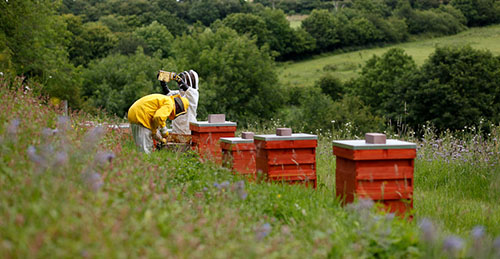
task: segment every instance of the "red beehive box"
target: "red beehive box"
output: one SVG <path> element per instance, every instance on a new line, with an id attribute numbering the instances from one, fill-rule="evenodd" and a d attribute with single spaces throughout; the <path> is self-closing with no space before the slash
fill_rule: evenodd
<path id="1" fill-rule="evenodd" d="M 265 175 L 269 181 L 282 181 L 292 184 L 300 183 L 315 188 L 317 184 L 316 171 L 316 157 L 317 137 L 316 135 L 297 133 L 290 136 L 264 135 L 256 135 L 254 138 L 256 149 L 256 168 L 257 172 L 261 172 Z"/>
<path id="2" fill-rule="evenodd" d="M 220 143 L 222 151 L 222 162 L 224 166 L 230 168 L 233 172 L 248 176 L 253 179 L 255 178 L 256 166 L 255 154 L 256 152 L 253 137 L 252 139 L 248 139 L 237 137 L 233 138 L 221 138 Z"/>
<path id="3" fill-rule="evenodd" d="M 342 199 L 344 203 L 352 203 L 356 195 L 358 198 L 368 198 L 383 203 L 390 212 L 395 212 L 399 214 L 403 214 L 413 208 L 414 164 L 414 159 L 416 156 L 416 144 L 397 140 L 390 139 L 384 144 L 370 144 L 362 140 L 333 141 L 333 153 L 336 157 L 336 195 Z"/>
<path id="4" fill-rule="evenodd" d="M 190 127 L 192 139 L 191 140 L 191 145 L 192 149 L 197 151 L 203 159 L 212 159 L 219 163 L 222 161 L 222 154 L 219 142 L 220 138 L 230 137 L 234 137 L 237 125 L 235 122 L 231 122 L 227 121 L 220 123 L 210 123 L 207 121 L 201 121 L 197 122 L 191 122 Z"/>

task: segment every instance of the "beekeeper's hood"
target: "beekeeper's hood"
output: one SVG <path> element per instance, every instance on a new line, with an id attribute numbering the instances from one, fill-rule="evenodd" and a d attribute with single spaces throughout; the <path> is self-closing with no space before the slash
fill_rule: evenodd
<path id="1" fill-rule="evenodd" d="M 179 95 L 174 95 L 176 96 L 172 96 L 174 100 L 175 105 L 174 108 L 174 112 L 171 114 L 170 119 L 172 120 L 179 116 L 184 114 L 187 113 L 188 108 L 189 106 L 189 102 L 187 98 L 182 97 Z"/>

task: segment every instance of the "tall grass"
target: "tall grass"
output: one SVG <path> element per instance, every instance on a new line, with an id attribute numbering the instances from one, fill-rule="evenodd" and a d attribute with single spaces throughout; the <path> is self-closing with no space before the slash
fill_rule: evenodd
<path id="1" fill-rule="evenodd" d="M 500 252 L 500 239 L 494 241 L 492 234 L 498 234 L 498 227 L 471 212 L 471 224 L 455 221 L 464 229 L 472 230 L 472 221 L 485 228 L 475 228 L 471 237 L 467 231 L 445 226 L 440 229 L 434 226 L 454 217 L 443 218 L 443 212 L 435 217 L 429 211 L 433 203 L 440 200 L 416 195 L 415 200 L 417 214 L 412 222 L 377 211 L 369 200 L 342 207 L 335 197 L 334 188 L 335 161 L 331 152 L 331 141 L 335 136 L 322 134 L 317 152 L 319 188 L 314 190 L 303 187 L 278 184 L 248 182 L 213 163 L 201 163 L 195 153 L 156 152 L 148 156 L 138 152 L 128 134 L 105 127 L 86 126 L 93 117 L 75 112 L 66 118 L 58 108 L 47 105 L 45 100 L 28 91 L 16 81 L 1 78 L 0 83 L 0 155 L 0 253 L 4 258 L 49 257 L 175 257 L 212 258 L 242 257 L 249 258 L 265 257 L 406 258 L 432 256 L 465 256 L 473 252 L 477 242 L 486 259 Z M 426 141 L 419 152 L 416 175 L 418 185 L 433 183 L 432 177 L 424 177 L 422 164 L 438 170 L 432 173 L 443 174 L 444 170 L 426 162 L 431 153 Z M 427 195 L 438 195 L 444 190 L 460 194 L 463 184 L 455 188 L 417 187 L 416 193 L 425 191 Z M 471 197 L 486 202 L 492 202 L 496 196 L 481 196 L 477 190 Z M 464 181 L 474 182 L 478 180 L 465 173 Z M 448 204 L 441 204 L 443 211 L 453 211 Z M 270 131 L 280 122 L 275 122 L 262 131 Z M 431 217 L 433 221 L 421 221 L 425 217 Z"/>

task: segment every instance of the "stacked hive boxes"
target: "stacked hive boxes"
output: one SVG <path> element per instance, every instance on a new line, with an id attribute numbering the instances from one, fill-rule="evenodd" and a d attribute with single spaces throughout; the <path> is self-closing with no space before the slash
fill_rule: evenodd
<path id="1" fill-rule="evenodd" d="M 255 178 L 256 163 L 255 160 L 255 151 L 254 138 L 253 140 L 254 133 L 250 132 L 243 132 L 242 137 L 228 138 L 221 138 L 220 143 L 222 151 L 222 161 L 224 166 L 230 168 L 233 172 L 238 173 L 249 176 L 251 179 Z"/>
<path id="2" fill-rule="evenodd" d="M 192 149 L 197 151 L 203 159 L 209 159 L 214 160 L 219 163 L 222 161 L 222 155 L 219 143 L 220 138 L 230 137 L 234 137 L 237 125 L 235 122 L 225 121 L 225 117 L 224 114 L 212 114 L 208 116 L 208 121 L 192 122 L 190 124 L 191 136 L 192 134 L 191 145 Z"/>
<path id="3" fill-rule="evenodd" d="M 401 214 L 410 210 L 413 206 L 413 185 L 414 159 L 416 156 L 416 145 L 413 143 L 395 140 L 386 140 L 385 135 L 376 133 L 366 133 L 366 140 L 355 140 L 333 141 L 333 152 L 336 157 L 336 195 L 342 198 L 344 202 L 348 203 L 353 202 L 355 196 L 372 199 L 385 204 L 389 211 Z"/>
<path id="4" fill-rule="evenodd" d="M 308 134 L 292 134 L 290 128 L 279 128 L 276 135 L 258 135 L 254 136 L 254 140 L 256 148 L 256 167 L 257 173 L 261 172 L 271 181 L 284 181 L 292 184 L 301 183 L 316 188 L 316 156 L 317 136 Z"/>

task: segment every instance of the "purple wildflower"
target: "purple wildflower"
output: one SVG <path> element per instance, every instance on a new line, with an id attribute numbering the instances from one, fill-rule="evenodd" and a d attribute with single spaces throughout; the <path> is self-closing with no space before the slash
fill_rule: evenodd
<path id="1" fill-rule="evenodd" d="M 485 234 L 485 228 L 482 226 L 477 226 L 473 228 L 471 232 L 471 236 L 476 240 L 481 239 Z"/>
<path id="2" fill-rule="evenodd" d="M 422 238 L 427 242 L 432 242 L 435 240 L 436 236 L 436 230 L 433 223 L 429 219 L 425 218 L 423 218 L 419 223 L 419 227 L 422 233 Z"/>
<path id="3" fill-rule="evenodd" d="M 38 166 L 45 166 L 45 159 L 39 155 L 38 155 L 35 147 L 33 146 L 29 146 L 27 150 L 28 157 L 29 157 L 31 161 L 32 161 Z"/>
<path id="4" fill-rule="evenodd" d="M 454 254 L 459 253 L 457 252 L 463 248 L 464 241 L 460 238 L 452 235 L 453 236 L 448 236 L 443 242 L 443 250 L 449 253 Z"/>
<path id="5" fill-rule="evenodd" d="M 102 187 L 103 183 L 102 178 L 101 180 L 101 175 L 92 170 L 93 171 L 88 172 L 84 177 L 87 184 L 93 191 L 97 191 Z"/>
<path id="6" fill-rule="evenodd" d="M 68 161 L 69 160 L 68 155 L 67 153 L 63 151 L 59 151 L 58 153 L 57 151 L 54 162 L 54 166 L 57 167 L 64 166 Z"/>
<path id="7" fill-rule="evenodd" d="M 358 202 L 354 203 L 348 204 L 347 208 L 351 210 L 360 212 L 363 211 L 369 210 L 374 206 L 374 202 L 370 199 L 366 199 L 362 198 L 364 199 L 359 199 Z"/>
<path id="8" fill-rule="evenodd" d="M 13 119 L 9 124 L 7 128 L 7 133 L 12 136 L 16 136 L 17 135 L 20 122 L 19 119 Z"/>
<path id="9" fill-rule="evenodd" d="M 58 117 L 57 128 L 64 132 L 70 128 L 70 118 L 67 116 L 60 116 Z"/>
<path id="10" fill-rule="evenodd" d="M 108 163 L 111 163 L 114 158 L 115 158 L 115 154 L 112 152 L 103 152 L 101 151 L 97 153 L 95 157 L 95 161 L 96 165 L 101 166 L 102 166 Z"/>
<path id="11" fill-rule="evenodd" d="M 271 225 L 269 223 L 265 223 L 257 228 L 256 233 L 256 238 L 257 240 L 261 240 L 267 236 L 271 231 Z"/>
<path id="12" fill-rule="evenodd" d="M 496 252 L 497 255 L 500 256 L 500 236 L 498 236 L 493 242 L 493 247 Z"/>

